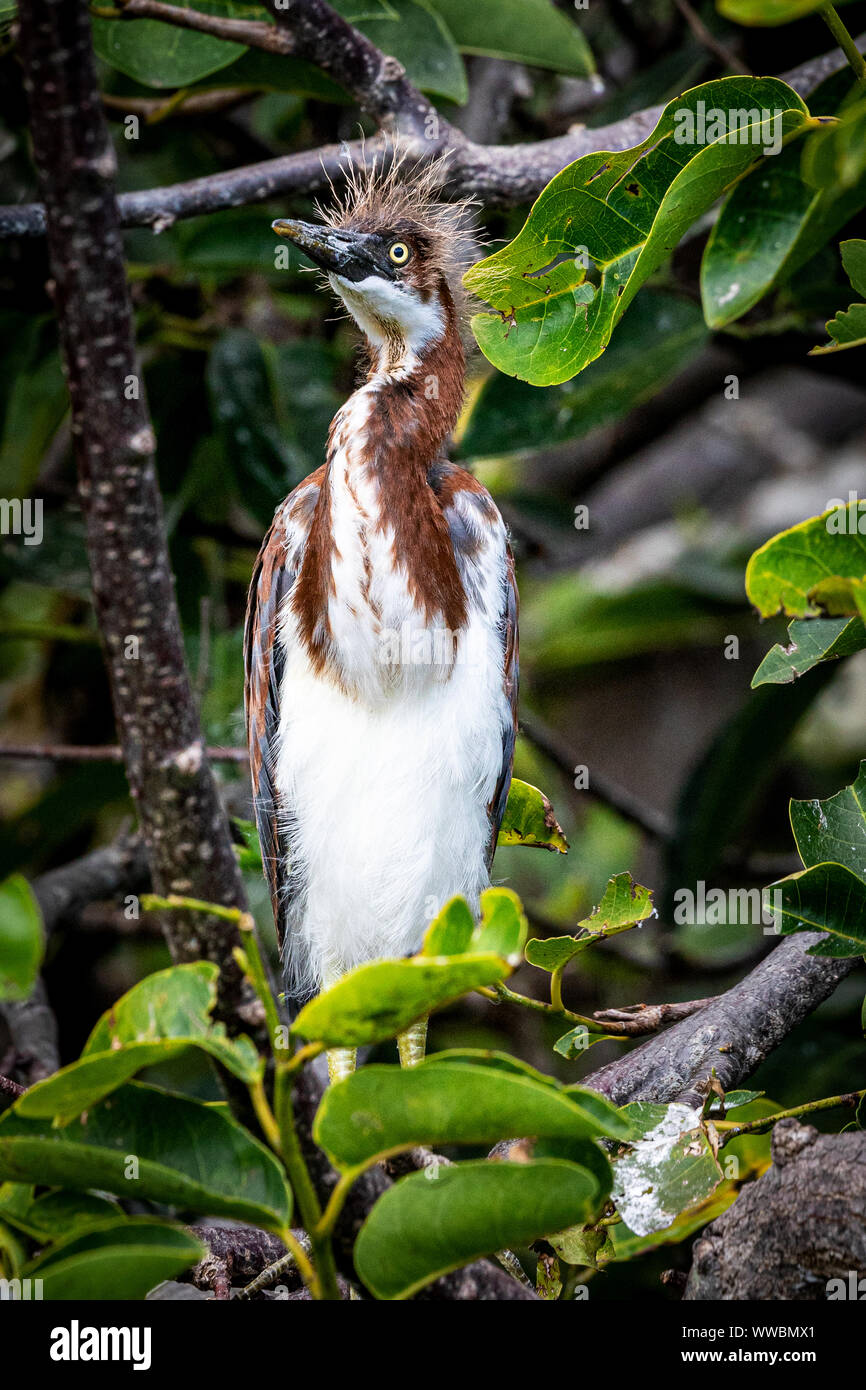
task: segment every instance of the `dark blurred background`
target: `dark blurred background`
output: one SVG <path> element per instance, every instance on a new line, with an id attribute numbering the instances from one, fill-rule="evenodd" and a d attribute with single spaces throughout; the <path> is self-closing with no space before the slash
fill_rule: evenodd
<path id="1" fill-rule="evenodd" d="M 568 858 L 524 849 L 500 849 L 493 876 L 520 892 L 537 936 L 571 929 L 598 901 L 609 875 L 626 868 L 654 890 L 659 917 L 583 956 L 566 977 L 565 1004 L 578 1010 L 717 994 L 750 969 L 773 942 L 758 925 L 676 925 L 671 896 L 681 886 L 758 887 L 798 867 L 786 811 L 789 797 L 827 796 L 852 779 L 866 748 L 866 652 L 795 684 L 749 688 L 756 666 L 786 630 L 781 620 L 760 624 L 746 603 L 742 578 L 749 554 L 774 532 L 817 513 L 866 482 L 866 388 L 862 352 L 809 359 L 827 318 L 850 301 L 835 242 L 728 332 L 711 335 L 703 323 L 696 279 L 707 223 L 692 233 L 631 307 L 605 355 L 571 383 L 542 391 L 497 375 L 475 354 L 467 407 L 451 452 L 490 486 L 512 529 L 521 589 L 522 706 L 530 736 L 519 740 L 515 772 L 549 794 L 572 845 Z M 322 460 L 328 421 L 355 382 L 356 333 L 300 269 L 275 270 L 271 218 L 313 211 L 301 200 L 195 217 L 161 232 L 128 231 L 126 246 L 182 618 L 208 742 L 242 744 L 242 619 L 252 561 L 277 501 Z M 0 538 L 0 714 L 3 744 L 98 745 L 116 742 L 109 695 L 93 619 L 67 412 L 42 239 L 0 241 L 0 494 L 44 499 L 44 543 Z M 403 61 L 450 119 L 481 141 L 535 140 L 583 123 L 600 127 L 728 70 L 672 0 L 594 2 L 577 16 L 603 82 L 464 53 L 469 99 L 457 105 L 454 71 L 421 45 Z M 295 71 L 279 83 L 260 55 L 251 54 L 185 87 L 147 85 L 140 67 L 101 39 L 102 73 L 123 191 L 156 186 L 358 135 L 358 112 L 316 72 Z M 17 870 L 33 877 L 116 837 L 133 816 L 118 764 L 1 758 L 0 878 Z M 168 962 L 162 942 L 112 904 L 97 904 L 52 943 L 44 979 L 60 1023 L 62 1060 L 72 1060 L 101 1010 L 143 974 Z M 848 1089 L 862 1073 L 860 986 L 849 980 L 750 1082 L 782 1104 Z M 605 1042 L 571 1063 L 550 1050 L 561 1029 L 478 997 L 433 1021 L 432 1043 L 508 1046 L 539 1066 L 577 1080 L 624 1046 Z M 10 5 L 0 4 L 0 203 L 36 199 Z M 779 74 L 833 46 L 818 18 L 773 30 L 733 29 L 708 5 L 696 7 L 715 38 L 753 71 Z M 517 233 L 528 208 L 480 214 L 484 235 L 496 243 Z M 219 769 L 233 810 L 246 812 L 245 773 L 230 763 Z M 273 937 L 265 888 L 253 875 L 248 886 L 263 931 Z M 645 1258 L 647 1289 L 682 1251 Z M 546 976 L 524 966 L 515 988 L 542 992 Z M 844 8 L 852 33 L 866 27 L 866 3 Z M 598 1283 L 600 1296 L 622 1296 L 615 1267 Z M 124 117 L 140 115 L 138 139 L 126 139 Z M 586 766 L 590 788 L 576 790 L 572 770 Z M 577 505 L 589 507 L 587 530 L 573 525 Z M 862 214 L 841 235 L 865 235 Z"/>

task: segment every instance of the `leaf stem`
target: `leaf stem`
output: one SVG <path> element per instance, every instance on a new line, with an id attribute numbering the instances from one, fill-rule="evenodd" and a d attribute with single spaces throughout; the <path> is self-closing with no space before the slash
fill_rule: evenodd
<path id="1" fill-rule="evenodd" d="M 763 1129 L 774 1125 L 782 1119 L 793 1118 L 818 1111 L 840 1107 L 854 1107 L 866 1094 L 866 1089 L 809 1102 L 741 1125 L 734 1121 L 712 1120 L 715 1128 L 724 1131 L 724 1143 L 745 1134 L 758 1132 Z"/>
<path id="2" fill-rule="evenodd" d="M 819 13 L 842 50 L 859 83 L 866 82 L 866 60 L 859 50 L 854 40 L 833 4 L 825 3 L 819 7 Z"/>
<path id="3" fill-rule="evenodd" d="M 551 975 L 550 986 L 550 998 L 552 1007 L 561 1012 L 563 1011 L 562 988 L 562 980 L 565 967 L 565 962 L 555 968 Z"/>
<path id="4" fill-rule="evenodd" d="M 581 1024 L 590 1032 L 607 1036 L 619 1036 L 617 1025 L 602 1025 L 598 1021 L 575 1013 L 561 1006 L 557 1007 L 552 1003 L 547 1003 L 516 993 L 500 982 L 495 986 L 492 994 L 483 989 L 478 991 L 508 1003 L 512 1003 L 536 1012 L 559 1018 L 573 1025 Z"/>
<path id="5" fill-rule="evenodd" d="M 279 1156 L 281 1152 L 281 1139 L 280 1132 L 276 1119 L 267 1099 L 263 1080 L 260 1076 L 254 1081 L 248 1083 L 248 1088 L 255 1114 L 261 1128 L 270 1146 Z"/>
<path id="6" fill-rule="evenodd" d="M 301 1150 L 295 1123 L 292 1093 L 292 1075 L 286 1063 L 277 1062 L 275 1080 L 275 1107 L 279 1134 L 280 1150 L 299 1209 L 304 1226 L 310 1238 L 316 1275 L 315 1286 L 311 1291 L 315 1298 L 338 1301 L 340 1296 L 337 1284 L 335 1260 L 329 1232 L 321 1228 L 322 1210 L 309 1171 Z"/>

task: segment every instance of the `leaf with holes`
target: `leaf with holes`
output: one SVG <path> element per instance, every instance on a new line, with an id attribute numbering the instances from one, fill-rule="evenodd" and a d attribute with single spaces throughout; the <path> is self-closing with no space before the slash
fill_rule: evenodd
<path id="1" fill-rule="evenodd" d="M 856 303 L 849 306 L 848 310 L 839 313 L 825 325 L 832 340 L 830 344 L 812 349 L 810 355 L 818 355 L 835 352 L 846 348 L 866 346 L 866 303 Z M 853 239 L 841 243 L 840 248 L 844 267 L 854 289 L 866 296 L 866 241 Z M 866 521 L 864 521 L 864 532 L 866 532 Z"/>
<path id="2" fill-rule="evenodd" d="M 776 129 L 774 115 L 761 116 L 761 111 L 780 112 L 778 132 L 786 139 L 803 129 L 810 117 L 797 93 L 776 79 L 725 78 L 696 87 L 667 105 L 653 133 L 634 150 L 585 156 L 556 176 L 537 200 L 523 229 L 510 245 L 470 269 L 465 278 L 468 288 L 491 305 L 495 313 L 475 316 L 472 327 L 483 352 L 499 369 L 540 386 L 566 381 L 600 355 L 639 287 L 668 257 L 687 229 L 758 159 Z M 724 130 L 705 113 L 723 112 Z"/>
<path id="3" fill-rule="evenodd" d="M 782 684 L 792 682 L 821 662 L 835 660 L 866 648 L 866 627 L 860 617 L 796 619 L 788 627 L 788 646 L 777 644 L 767 653 L 752 679 L 752 688 L 767 684 Z"/>
<path id="4" fill-rule="evenodd" d="M 415 1173 L 397 1182 L 379 1198 L 361 1230 L 354 1250 L 355 1267 L 366 1286 L 378 1299 L 405 1299 L 437 1277 L 496 1250 L 523 1246 L 575 1224 L 585 1223 L 595 1216 L 600 1200 L 596 1179 L 586 1170 L 566 1161 L 546 1159 L 524 1163 L 476 1161 Z"/>
<path id="5" fill-rule="evenodd" d="M 746 571 L 746 588 L 749 599 L 763 617 L 773 616 L 780 611 L 794 617 L 815 616 L 823 610 L 833 616 L 866 615 L 866 502 L 854 500 L 845 505 L 835 505 L 820 516 L 809 519 L 773 537 L 751 556 Z"/>
<path id="6" fill-rule="evenodd" d="M 549 800 L 538 788 L 517 779 L 512 779 L 505 812 L 498 836 L 497 845 L 520 845 L 544 848 L 552 852 L 567 853 L 568 843 Z"/>
<path id="7" fill-rule="evenodd" d="M 636 1235 L 645 1236 L 669 1226 L 680 1213 L 704 1200 L 715 1190 L 722 1178 L 721 1170 L 704 1133 L 698 1125 L 699 1114 L 681 1102 L 669 1105 L 634 1103 L 623 1108 L 642 1135 L 627 1154 L 614 1162 L 614 1184 L 612 1197 L 623 1220 Z"/>
<path id="8" fill-rule="evenodd" d="M 560 969 L 574 956 L 588 947 L 608 937 L 630 929 L 655 914 L 650 889 L 636 883 L 627 871 L 610 878 L 600 903 L 590 916 L 578 924 L 581 929 L 578 935 L 535 939 L 527 943 L 525 954 L 530 963 L 548 971 Z"/>

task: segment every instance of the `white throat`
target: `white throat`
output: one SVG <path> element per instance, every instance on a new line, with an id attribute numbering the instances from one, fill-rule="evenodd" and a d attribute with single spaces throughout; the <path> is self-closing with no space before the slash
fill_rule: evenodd
<path id="1" fill-rule="evenodd" d="M 415 357 L 429 343 L 442 337 L 445 330 L 445 318 L 440 305 L 434 297 L 425 302 L 414 289 L 407 288 L 378 276 L 370 276 L 358 283 L 333 274 L 329 278 L 333 288 L 374 347 L 392 351 L 396 337 L 403 341 L 406 357 Z"/>

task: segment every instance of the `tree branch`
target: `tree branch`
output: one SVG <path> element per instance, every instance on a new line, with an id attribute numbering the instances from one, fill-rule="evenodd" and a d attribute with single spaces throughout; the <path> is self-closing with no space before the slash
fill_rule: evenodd
<path id="1" fill-rule="evenodd" d="M 113 188 L 116 163 L 101 104 L 86 8 L 79 0 L 23 0 L 20 9 L 20 54 L 30 109 L 34 160 L 45 200 L 48 244 L 65 368 L 72 404 L 72 426 L 97 617 L 107 659 L 115 713 L 129 785 L 137 806 L 155 888 L 159 893 L 195 896 L 240 907 L 246 903 L 228 825 L 204 750 L 186 667 L 153 458 L 155 442 L 142 387 Z M 208 958 L 220 966 L 218 1014 L 232 1027 L 248 991 L 231 951 L 238 941 L 236 925 L 212 916 L 169 913 L 164 920 L 166 936 L 175 961 Z"/>
<path id="2" fill-rule="evenodd" d="M 88 763 L 118 763 L 123 761 L 123 749 L 118 745 L 61 745 L 32 743 L 30 744 L 0 745 L 0 759 Z M 244 765 L 249 761 L 248 749 L 239 747 L 207 746 L 206 757 L 211 762 L 223 762 Z"/>
<path id="3" fill-rule="evenodd" d="M 235 207 L 251 205 L 286 196 L 305 196 L 326 191 L 330 183 L 342 180 L 350 167 L 361 167 L 387 147 L 378 135 L 365 143 L 358 141 L 289 155 L 161 188 L 122 194 L 118 200 L 121 227 L 147 226 L 158 233 L 181 219 Z M 422 151 L 429 155 L 446 148 L 453 149 L 447 193 L 453 196 L 475 195 L 487 206 L 515 206 L 534 199 L 560 169 L 586 154 L 624 150 L 644 140 L 656 123 L 663 107 L 654 106 L 609 125 L 590 129 L 578 125 L 566 135 L 531 143 L 489 146 L 467 141 L 439 117 L 443 142 L 425 141 Z M 0 238 L 45 234 L 44 210 L 38 203 L 0 208 Z M 825 78 L 844 65 L 844 56 L 836 49 L 783 75 L 783 79 L 804 97 Z M 866 47 L 866 36 L 859 37 L 857 46 Z"/>
<path id="4" fill-rule="evenodd" d="M 726 1092 L 743 1083 L 802 1020 L 823 1002 L 859 961 L 807 955 L 807 948 L 823 938 L 821 933 L 799 933 L 781 942 L 752 972 L 706 1008 L 583 1079 L 582 1083 L 608 1095 L 618 1104 L 636 1100 L 669 1101 L 680 1100 L 696 1106 L 704 1100 L 702 1089 L 714 1071 Z"/>
<path id="5" fill-rule="evenodd" d="M 120 0 L 119 20 L 147 18 L 170 23 L 177 27 L 212 35 L 219 38 L 282 55 L 293 54 L 295 47 L 291 33 L 266 21 L 251 21 L 207 14 L 197 10 L 163 3 L 159 0 Z"/>

